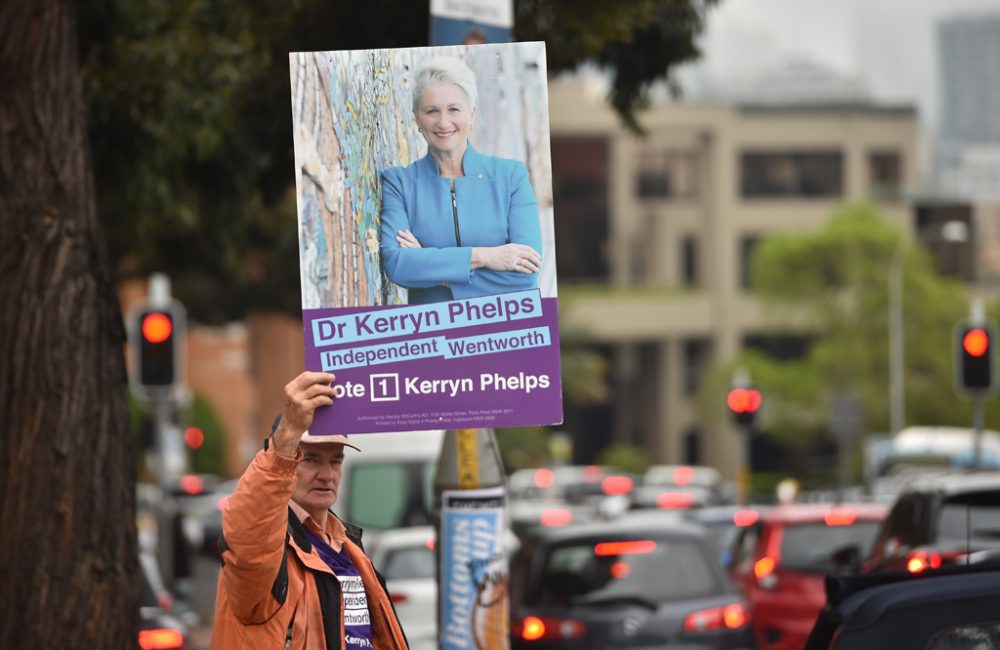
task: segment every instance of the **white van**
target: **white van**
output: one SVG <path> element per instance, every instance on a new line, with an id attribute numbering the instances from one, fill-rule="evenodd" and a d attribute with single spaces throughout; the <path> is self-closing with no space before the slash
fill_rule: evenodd
<path id="1" fill-rule="evenodd" d="M 352 440 L 357 441 L 362 451 L 358 452 L 348 451 L 334 512 L 344 520 L 362 527 L 367 531 L 375 531 L 423 525 L 434 525 L 434 497 L 433 486 L 437 461 L 444 437 L 444 430 L 393 433 L 373 433 L 352 435 Z"/>

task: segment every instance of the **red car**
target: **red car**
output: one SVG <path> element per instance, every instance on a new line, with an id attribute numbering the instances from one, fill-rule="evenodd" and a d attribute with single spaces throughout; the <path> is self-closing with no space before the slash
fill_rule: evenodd
<path id="1" fill-rule="evenodd" d="M 742 530 L 734 543 L 730 576 L 742 588 L 750 604 L 752 627 L 759 650 L 801 649 L 820 610 L 826 601 L 824 578 L 827 573 L 854 568 L 870 547 L 888 508 L 878 504 L 792 504 L 762 510 L 756 522 Z"/>

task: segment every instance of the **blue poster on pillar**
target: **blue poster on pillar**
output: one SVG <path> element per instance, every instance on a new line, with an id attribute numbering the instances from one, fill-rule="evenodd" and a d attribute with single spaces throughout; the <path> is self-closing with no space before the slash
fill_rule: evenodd
<path id="1" fill-rule="evenodd" d="M 439 639 L 442 650 L 474 650 L 493 646 L 490 642 L 499 636 L 505 643 L 508 624 L 507 559 L 503 544 L 506 531 L 503 516 L 505 498 L 503 487 L 490 489 L 446 491 L 442 493 L 440 555 L 442 593 L 440 597 Z"/>

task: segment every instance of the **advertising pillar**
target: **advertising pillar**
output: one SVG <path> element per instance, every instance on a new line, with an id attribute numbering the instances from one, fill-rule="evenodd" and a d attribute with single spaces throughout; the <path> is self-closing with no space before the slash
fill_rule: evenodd
<path id="1" fill-rule="evenodd" d="M 504 474 L 493 429 L 459 429 L 447 431 L 442 445 L 434 486 L 439 515 L 437 519 L 438 625 L 439 648 L 446 650 L 501 650 L 509 647 L 509 608 L 507 558 L 503 544 L 505 527 L 504 516 L 505 497 Z"/>

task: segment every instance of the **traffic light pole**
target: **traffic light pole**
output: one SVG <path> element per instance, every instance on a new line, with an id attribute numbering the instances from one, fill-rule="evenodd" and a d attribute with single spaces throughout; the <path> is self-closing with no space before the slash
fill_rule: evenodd
<path id="1" fill-rule="evenodd" d="M 182 305 L 171 296 L 169 278 L 163 274 L 150 275 L 148 297 L 132 307 L 127 317 L 130 355 L 130 384 L 133 394 L 151 410 L 154 432 L 153 457 L 149 461 L 159 495 L 157 517 L 157 555 L 164 579 L 172 587 L 175 577 L 175 556 L 177 507 L 172 494 L 172 481 L 185 471 L 185 457 L 178 454 L 179 437 L 175 419 L 177 405 L 184 395 L 183 376 L 183 339 L 186 326 L 186 314 Z"/>
<path id="2" fill-rule="evenodd" d="M 974 432 L 972 465 L 974 469 L 982 469 L 982 441 L 984 425 L 984 401 L 982 395 L 978 395 L 973 398 L 973 426 Z"/>
<path id="3" fill-rule="evenodd" d="M 160 569 L 164 579 L 172 591 L 174 586 L 174 543 L 174 520 L 176 516 L 176 506 L 171 491 L 168 475 L 167 459 L 169 451 L 167 437 L 169 435 L 171 418 L 171 403 L 163 398 L 153 401 L 155 446 L 157 456 L 154 469 L 160 494 L 158 518 L 158 552 Z"/>
<path id="4" fill-rule="evenodd" d="M 998 389 L 997 374 L 997 354 L 996 349 L 997 329 L 996 324 L 986 319 L 984 306 L 981 300 L 975 299 L 971 306 L 969 319 L 956 325 L 954 332 L 955 366 L 955 388 L 957 393 L 967 397 L 972 401 L 973 411 L 973 444 L 971 464 L 973 469 L 981 469 L 983 464 L 982 453 L 982 441 L 984 425 L 984 401 L 986 397 L 995 395 Z"/>

